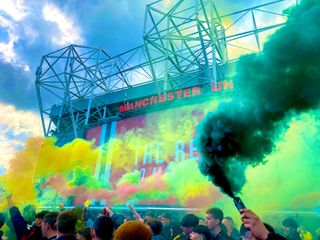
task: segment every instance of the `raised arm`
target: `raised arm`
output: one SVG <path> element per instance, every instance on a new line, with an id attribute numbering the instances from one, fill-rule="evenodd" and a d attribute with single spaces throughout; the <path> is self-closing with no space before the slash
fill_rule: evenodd
<path id="1" fill-rule="evenodd" d="M 269 231 L 261 220 L 260 217 L 251 210 L 247 209 L 241 209 L 240 211 L 242 215 L 241 214 L 241 219 L 246 229 L 252 233 L 252 235 L 256 237 L 256 239 L 261 240 L 286 240 L 285 238 L 278 234 Z"/>
<path id="2" fill-rule="evenodd" d="M 241 219 L 246 229 L 252 233 L 256 238 L 265 240 L 266 238 L 267 240 L 269 232 L 260 219 L 258 215 L 257 215 L 252 211 L 248 209 L 242 209 L 240 210 L 242 214 L 241 217 Z"/>
<path id="3" fill-rule="evenodd" d="M 112 210 L 110 208 L 106 207 L 103 208 L 103 213 L 108 216 L 111 217 L 112 217 L 113 213 L 114 214 Z"/>
<path id="4" fill-rule="evenodd" d="M 136 219 L 138 221 L 144 223 L 144 221 L 140 214 L 135 210 L 131 204 L 128 205 L 128 206 L 132 213 Z"/>

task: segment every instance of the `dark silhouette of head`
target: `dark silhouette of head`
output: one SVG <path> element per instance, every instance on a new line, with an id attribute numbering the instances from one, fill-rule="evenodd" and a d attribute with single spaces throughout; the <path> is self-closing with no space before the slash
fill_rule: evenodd
<path id="1" fill-rule="evenodd" d="M 64 235 L 70 235 L 75 233 L 75 229 L 77 220 L 77 216 L 73 211 L 69 210 L 66 210 L 60 213 L 59 214 L 57 218 L 57 224 L 56 224 L 58 232 Z"/>
<path id="2" fill-rule="evenodd" d="M 193 228 L 193 232 L 197 233 L 201 236 L 203 240 L 210 240 L 212 235 L 211 236 L 211 232 L 210 229 L 206 226 L 202 225 L 198 225 Z"/>
<path id="3" fill-rule="evenodd" d="M 54 234 L 56 235 L 56 231 L 57 231 L 56 227 L 56 223 L 58 214 L 58 212 L 48 212 L 43 218 L 41 228 L 42 236 L 46 238 L 49 238 L 49 235 Z"/>
<path id="4" fill-rule="evenodd" d="M 192 214 L 188 214 L 183 217 L 181 222 L 181 226 L 190 227 L 194 227 L 198 225 L 199 223 L 199 219 L 196 215 Z"/>
<path id="5" fill-rule="evenodd" d="M 163 227 L 162 222 L 158 220 L 152 219 L 148 222 L 148 224 L 150 227 L 152 231 L 153 235 L 157 235 L 161 234 Z"/>
<path id="6" fill-rule="evenodd" d="M 285 219 L 282 223 L 283 226 L 291 228 L 297 230 L 298 226 L 298 224 L 295 220 L 291 218 L 286 218 L 288 219 Z"/>
<path id="7" fill-rule="evenodd" d="M 93 229 L 93 234 L 95 238 L 96 239 L 107 240 L 112 239 L 112 236 L 115 229 L 115 226 L 112 220 L 109 216 L 102 216 L 98 217 L 94 224 Z"/>
<path id="8" fill-rule="evenodd" d="M 50 212 L 46 214 L 43 218 L 43 222 L 47 223 L 52 229 L 55 229 L 56 227 L 55 225 L 57 220 L 58 214 L 58 212 Z"/>
<path id="9" fill-rule="evenodd" d="M 35 226 L 40 228 L 43 220 L 44 216 L 50 212 L 46 210 L 45 210 L 38 212 L 35 216 L 35 220 L 34 224 Z"/>
<path id="10" fill-rule="evenodd" d="M 282 222 L 284 234 L 286 237 L 292 238 L 291 237 L 297 234 L 298 223 L 295 220 L 291 218 L 287 218 Z"/>
<path id="11" fill-rule="evenodd" d="M 184 216 L 181 222 L 181 228 L 184 235 L 189 235 L 193 230 L 193 228 L 199 224 L 199 219 L 196 215 L 192 214 L 188 214 Z"/>

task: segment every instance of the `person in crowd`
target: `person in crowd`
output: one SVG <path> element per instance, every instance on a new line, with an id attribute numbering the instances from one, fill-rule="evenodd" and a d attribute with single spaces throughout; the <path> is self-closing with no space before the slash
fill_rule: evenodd
<path id="1" fill-rule="evenodd" d="M 32 226 L 33 225 L 31 225 L 34 219 L 35 213 L 35 207 L 31 205 L 27 205 L 23 210 L 23 212 L 28 221 L 27 223 L 26 219 L 21 215 L 19 208 L 14 205 L 11 194 L 6 195 L 7 200 L 7 204 L 8 202 L 10 216 L 14 231 L 15 231 L 16 237 L 17 240 L 21 240 L 24 237 L 30 234 Z"/>
<path id="2" fill-rule="evenodd" d="M 232 218 L 230 217 L 224 217 L 222 221 L 223 225 L 226 227 L 227 233 L 228 236 L 234 239 L 240 239 L 241 237 L 241 236 L 237 228 L 236 227 L 234 222 Z"/>
<path id="3" fill-rule="evenodd" d="M 40 212 L 35 215 L 35 221 L 33 222 L 31 230 L 28 235 L 27 235 L 22 239 L 29 240 L 33 240 L 42 239 L 42 233 L 41 228 L 43 219 L 46 214 L 50 212 L 46 210 Z"/>
<path id="4" fill-rule="evenodd" d="M 265 240 L 284 240 L 287 239 L 280 235 L 275 233 L 267 228 L 263 222 L 261 220 L 258 215 L 255 214 L 252 210 L 246 209 L 242 209 L 240 210 L 241 214 L 241 218 L 244 227 L 248 232 L 247 234 L 250 239 Z"/>
<path id="5" fill-rule="evenodd" d="M 215 240 L 227 240 L 232 239 L 227 235 L 226 231 L 223 231 L 223 226 L 222 222 L 224 215 L 222 210 L 218 208 L 211 208 L 206 211 L 206 220 L 207 226 L 210 230 L 212 235 L 212 239 Z"/>
<path id="6" fill-rule="evenodd" d="M 151 240 L 152 238 L 152 232 L 149 226 L 145 224 L 138 221 L 130 221 L 123 223 L 115 232 L 114 236 L 114 240 Z"/>
<path id="7" fill-rule="evenodd" d="M 152 220 L 149 220 L 148 224 L 150 227 L 152 231 L 152 240 L 165 240 L 165 239 L 162 234 L 163 226 L 161 222 L 161 221 L 154 219 L 150 219 Z"/>
<path id="8" fill-rule="evenodd" d="M 178 234 L 174 239 L 175 240 L 188 240 L 190 239 L 190 235 L 193 231 L 194 227 L 198 225 L 199 223 L 199 219 L 196 215 L 192 214 L 188 214 L 184 216 L 181 222 L 181 227 L 182 233 Z"/>
<path id="9" fill-rule="evenodd" d="M 56 239 L 57 233 L 56 224 L 58 213 L 59 212 L 48 212 L 43 218 L 42 224 L 41 225 L 41 229 L 42 235 L 45 239 L 52 240 Z"/>
<path id="10" fill-rule="evenodd" d="M 298 228 L 298 224 L 295 220 L 291 218 L 287 218 L 282 222 L 284 235 L 288 240 L 301 240 L 301 238 L 297 230 Z"/>
<path id="11" fill-rule="evenodd" d="M 42 237 L 41 228 L 42 220 L 44 216 L 44 215 L 48 213 L 48 211 L 42 211 L 37 214 L 36 215 L 35 208 L 33 205 L 27 205 L 23 210 L 23 217 L 20 212 L 20 211 L 13 203 L 12 198 L 10 194 L 8 194 L 7 197 L 7 201 L 8 203 L 10 216 L 13 227 L 15 231 L 17 240 L 24 240 L 41 239 Z"/>
<path id="12" fill-rule="evenodd" d="M 57 226 L 57 240 L 76 240 L 76 235 L 75 237 L 76 230 L 77 216 L 73 211 L 69 210 L 65 210 L 65 211 L 59 213 L 57 217 L 56 228 Z"/>
<path id="13" fill-rule="evenodd" d="M 145 223 L 148 223 L 149 220 L 154 219 L 155 219 L 155 215 L 152 211 L 148 211 L 144 214 L 144 218 L 143 218 Z"/>
<path id="14" fill-rule="evenodd" d="M 134 216 L 136 220 L 141 222 L 144 223 L 144 220 L 139 213 L 135 210 L 131 204 L 128 205 L 128 206 L 131 212 Z"/>
<path id="15" fill-rule="evenodd" d="M 10 216 L 14 231 L 15 231 L 17 240 L 22 240 L 22 239 L 30 234 L 32 226 L 31 224 L 34 218 L 31 220 L 28 215 L 28 223 L 25 219 L 21 214 L 19 208 L 14 205 L 10 194 L 7 197 L 7 201 L 8 203 Z M 34 212 L 35 214 L 35 208 L 31 207 L 31 205 L 26 206 L 23 211 L 25 213 L 29 213 L 32 208 L 32 216 Z"/>
<path id="16" fill-rule="evenodd" d="M 91 228 L 89 227 L 83 227 L 77 230 L 77 237 L 76 235 L 77 240 L 90 240 L 92 239 L 91 234 L 92 236 Z"/>
<path id="17" fill-rule="evenodd" d="M 125 217 L 125 216 L 121 214 L 117 214 L 113 213 L 113 212 L 110 208 L 106 207 L 104 207 L 103 210 L 103 214 L 110 217 L 112 220 L 114 224 L 115 229 L 117 229 L 120 225 L 124 223 Z"/>
<path id="18" fill-rule="evenodd" d="M 174 221 L 170 213 L 165 213 L 159 216 L 159 220 L 160 220 L 163 226 L 163 228 L 162 235 L 163 235 L 165 239 L 172 239 L 180 233 L 180 228 L 179 224 Z"/>
<path id="19" fill-rule="evenodd" d="M 240 228 L 240 237 L 241 235 L 240 239 L 245 240 L 253 240 L 257 239 L 256 237 L 252 235 L 252 232 L 248 231 L 245 227 L 243 223 Z M 265 227 L 269 232 L 270 233 L 275 234 L 275 231 L 273 227 L 266 223 L 263 223 Z"/>
<path id="20" fill-rule="evenodd" d="M 190 239 L 193 240 L 211 240 L 211 232 L 207 226 L 202 225 L 198 225 L 193 228 L 193 231 L 190 235 Z"/>
<path id="21" fill-rule="evenodd" d="M 114 224 L 111 218 L 111 217 L 105 215 L 103 216 L 98 217 L 94 224 L 92 231 L 92 236 L 91 234 L 92 239 L 97 240 L 111 240 L 114 232 L 115 228 Z"/>

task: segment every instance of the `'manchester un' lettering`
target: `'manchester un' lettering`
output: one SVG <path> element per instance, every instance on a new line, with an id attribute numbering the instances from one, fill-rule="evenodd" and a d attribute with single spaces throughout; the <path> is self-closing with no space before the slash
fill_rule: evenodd
<path id="1" fill-rule="evenodd" d="M 183 89 L 175 91 L 171 91 L 166 93 L 145 98 L 132 102 L 127 103 L 120 106 L 119 111 L 121 112 L 125 112 L 137 109 L 151 105 L 159 104 L 160 103 L 169 102 L 173 101 L 177 99 L 185 99 L 196 96 L 200 96 L 201 94 L 201 87 L 199 86 L 195 86 L 195 87 Z M 226 81 L 228 80 L 226 80 L 222 81 L 217 83 L 218 84 L 212 83 L 211 88 L 212 92 L 218 92 L 233 89 L 233 84 L 232 80 Z"/>

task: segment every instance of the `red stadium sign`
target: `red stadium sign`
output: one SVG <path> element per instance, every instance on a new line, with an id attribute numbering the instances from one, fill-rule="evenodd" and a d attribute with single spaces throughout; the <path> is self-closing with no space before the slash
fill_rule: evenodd
<path id="1" fill-rule="evenodd" d="M 158 95 L 155 95 L 124 104 L 119 107 L 119 111 L 120 113 L 127 112 L 132 110 L 139 109 L 153 105 L 157 105 L 162 103 L 169 102 L 177 100 L 191 98 L 196 96 L 200 96 L 202 93 L 201 89 L 202 90 L 200 86 L 194 86 L 196 87 L 187 88 L 175 91 L 172 91 Z M 213 83 L 211 84 L 211 88 L 212 92 L 218 92 L 233 89 L 233 84 L 232 80 L 226 81 L 228 80 L 225 80 L 221 82 L 216 83 L 218 84 Z"/>

